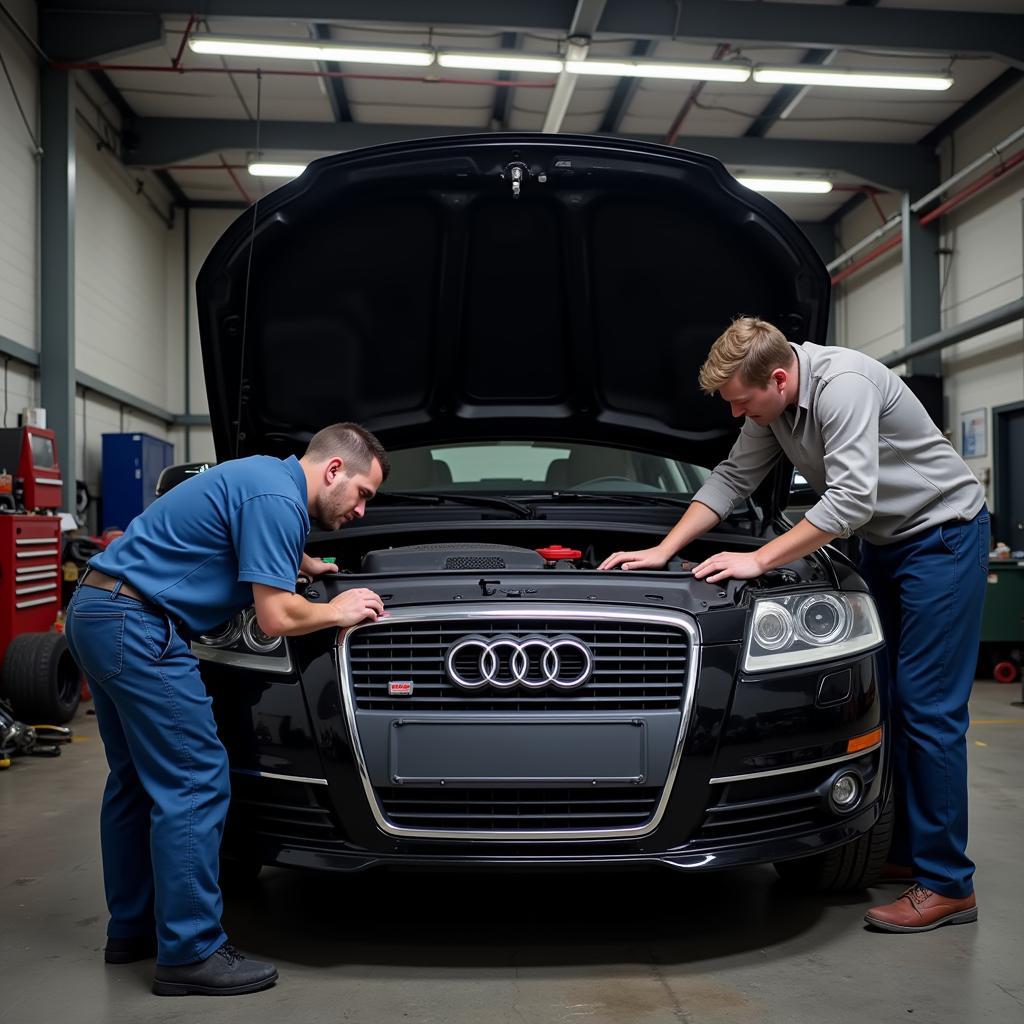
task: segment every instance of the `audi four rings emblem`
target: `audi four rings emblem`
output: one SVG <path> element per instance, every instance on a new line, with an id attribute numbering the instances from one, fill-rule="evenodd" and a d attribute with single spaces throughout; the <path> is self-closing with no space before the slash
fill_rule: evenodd
<path id="1" fill-rule="evenodd" d="M 477 690 L 489 685 L 498 689 L 510 689 L 517 686 L 537 690 L 553 686 L 567 691 L 583 685 L 592 674 L 594 662 L 592 653 L 583 642 L 572 636 L 547 637 L 533 636 L 518 638 L 511 636 L 488 637 L 468 635 L 450 646 L 445 658 L 445 668 L 450 681 L 464 690 Z"/>

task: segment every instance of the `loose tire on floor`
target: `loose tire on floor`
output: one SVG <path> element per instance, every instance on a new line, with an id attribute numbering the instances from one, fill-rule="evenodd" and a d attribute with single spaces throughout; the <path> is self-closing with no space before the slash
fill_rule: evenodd
<path id="1" fill-rule="evenodd" d="M 62 724 L 73 718 L 79 706 L 81 690 L 80 672 L 69 651 L 65 637 L 60 633 L 27 633 L 15 637 L 9 645 L 0 675 L 0 694 L 10 702 L 18 718 L 29 724 Z"/>
<path id="2" fill-rule="evenodd" d="M 887 859 L 892 838 L 894 813 L 891 797 L 873 828 L 846 845 L 820 854 L 775 863 L 775 869 L 786 885 L 806 891 L 818 892 L 829 891 L 837 892 L 862 890 L 875 884 L 878 880 L 881 868 Z"/>

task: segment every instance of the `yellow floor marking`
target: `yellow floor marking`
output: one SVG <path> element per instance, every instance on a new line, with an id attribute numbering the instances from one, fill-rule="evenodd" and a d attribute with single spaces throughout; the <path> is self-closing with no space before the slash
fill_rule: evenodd
<path id="1" fill-rule="evenodd" d="M 987 743 L 980 741 L 975 741 L 975 746 L 980 747 L 987 747 L 988 745 Z"/>
<path id="2" fill-rule="evenodd" d="M 971 721 L 971 725 L 988 725 L 1007 724 L 1024 725 L 1024 718 L 1014 719 L 1003 718 L 1001 719 L 976 719 Z"/>

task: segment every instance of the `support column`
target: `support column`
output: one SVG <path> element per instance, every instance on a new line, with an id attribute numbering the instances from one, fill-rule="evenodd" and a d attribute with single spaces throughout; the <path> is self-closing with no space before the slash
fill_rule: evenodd
<path id="1" fill-rule="evenodd" d="M 904 193 L 902 201 L 902 251 L 905 346 L 941 330 L 939 235 L 938 220 L 923 228 L 920 224 L 917 215 L 910 210 L 911 200 L 909 193 Z M 907 375 L 926 375 L 942 377 L 942 359 L 940 351 L 911 359 L 907 367 Z"/>
<path id="2" fill-rule="evenodd" d="M 835 228 L 827 222 L 798 222 L 797 226 L 801 229 L 813 246 L 824 263 L 829 263 L 836 255 Z M 836 293 L 833 288 L 830 299 L 826 344 L 831 345 L 835 344 L 835 307 Z"/>
<path id="3" fill-rule="evenodd" d="M 39 365 L 41 402 L 47 413 L 47 426 L 55 431 L 63 482 L 63 508 L 69 512 L 75 509 L 77 466 L 75 403 L 75 304 L 74 235 L 76 172 L 74 88 L 72 72 L 44 68 L 41 72 L 42 167 L 41 172 L 41 336 Z"/>

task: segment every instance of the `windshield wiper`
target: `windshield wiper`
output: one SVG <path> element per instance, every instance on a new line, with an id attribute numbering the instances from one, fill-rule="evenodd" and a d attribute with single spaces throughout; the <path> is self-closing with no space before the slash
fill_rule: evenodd
<path id="1" fill-rule="evenodd" d="M 390 500 L 414 504 L 438 505 L 447 503 L 500 509 L 512 512 L 521 519 L 536 519 L 536 510 L 531 506 L 500 497 L 474 494 L 461 494 L 433 492 L 378 491 L 374 502 L 386 502 Z"/>
<path id="2" fill-rule="evenodd" d="M 682 508 L 689 507 L 691 499 L 660 494 L 640 493 L 598 492 L 556 491 L 552 492 L 527 496 L 532 500 L 540 500 L 558 503 L 571 503 L 584 501 L 599 503 L 622 504 L 642 504 L 661 505 Z"/>

